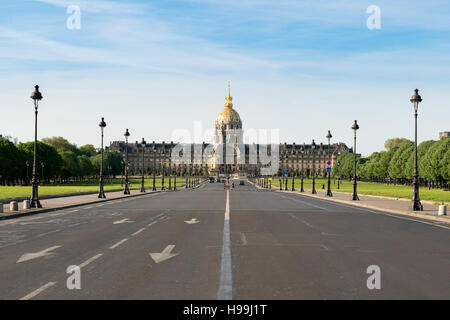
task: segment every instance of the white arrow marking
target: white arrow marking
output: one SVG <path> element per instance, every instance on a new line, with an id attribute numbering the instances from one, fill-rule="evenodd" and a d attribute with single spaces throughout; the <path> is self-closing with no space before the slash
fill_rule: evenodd
<path id="1" fill-rule="evenodd" d="M 150 255 L 154 261 L 155 263 L 159 263 L 171 258 L 179 254 L 180 253 L 172 253 L 170 252 L 174 249 L 175 245 L 169 245 L 160 253 L 150 253 Z"/>
<path id="2" fill-rule="evenodd" d="M 112 222 L 114 223 L 112 224 L 117 224 L 128 223 L 132 223 L 135 221 L 129 221 L 129 219 L 127 218 L 124 219 Z"/>
<path id="3" fill-rule="evenodd" d="M 185 223 L 190 224 L 195 224 L 200 222 L 201 221 L 197 220 L 197 218 L 192 218 L 192 219 L 188 221 L 184 221 Z"/>
<path id="4" fill-rule="evenodd" d="M 43 250 L 39 252 L 33 253 L 26 253 L 22 255 L 16 263 L 24 262 L 30 260 L 42 257 L 51 255 L 50 251 L 52 251 L 56 249 L 62 247 L 60 246 L 53 246 L 53 247 Z"/>

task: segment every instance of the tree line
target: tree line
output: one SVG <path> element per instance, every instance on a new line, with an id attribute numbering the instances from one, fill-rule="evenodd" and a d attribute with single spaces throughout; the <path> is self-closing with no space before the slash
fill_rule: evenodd
<path id="1" fill-rule="evenodd" d="M 357 177 L 364 180 L 408 184 L 412 182 L 414 171 L 414 143 L 408 139 L 402 138 L 394 138 L 386 140 L 385 147 L 386 150 L 372 153 L 369 157 L 363 157 L 357 156 Z M 445 185 L 450 181 L 450 138 L 444 137 L 437 141 L 433 140 L 425 141 L 419 144 L 417 149 L 418 157 L 419 180 L 422 184 Z M 353 175 L 353 168 L 354 154 L 340 154 L 333 168 L 333 173 L 335 177 L 340 177 L 350 179 Z"/>
<path id="2" fill-rule="evenodd" d="M 50 181 L 59 182 L 74 180 L 80 181 L 88 177 L 95 177 L 99 175 L 100 170 L 101 154 L 96 150 L 94 146 L 89 144 L 78 147 L 62 137 L 54 137 L 50 138 L 45 138 L 38 142 L 37 157 L 37 171 L 41 181 L 44 179 L 48 184 Z M 34 142 L 28 142 L 20 143 L 16 146 L 11 142 L 4 139 L 0 139 L 0 185 L 26 184 L 30 182 L 32 175 L 33 164 Z M 105 151 L 104 156 L 103 171 L 105 175 L 117 175 L 122 173 L 122 157 L 119 153 Z"/>

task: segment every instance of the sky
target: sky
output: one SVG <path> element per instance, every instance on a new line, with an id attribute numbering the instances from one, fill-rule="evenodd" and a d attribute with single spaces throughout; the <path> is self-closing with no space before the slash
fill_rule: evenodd
<path id="1" fill-rule="evenodd" d="M 356 118 L 359 124 L 357 152 L 366 156 L 383 149 L 385 140 L 394 137 L 414 138 L 413 108 L 409 100 L 415 88 L 419 88 L 423 101 L 419 108 L 419 141 L 438 140 L 438 132 L 450 130 L 450 89 L 450 2 L 446 0 L 411 1 L 397 0 L 305 0 L 160 0 L 150 1 L 64 0 L 0 0 L 0 134 L 18 137 L 21 142 L 34 139 L 34 108 L 30 95 L 37 83 L 44 97 L 39 106 L 38 138 L 61 136 L 78 145 L 91 144 L 100 147 L 100 130 L 98 126 L 101 116 L 106 120 L 105 143 L 122 139 L 126 127 L 131 132 L 130 141 L 176 141 L 173 133 L 185 129 L 192 134 L 185 140 L 207 140 L 208 137 L 194 137 L 194 127 L 200 123 L 206 135 L 224 104 L 228 81 L 230 81 L 234 107 L 240 114 L 244 129 L 267 130 L 278 129 L 281 143 L 326 142 L 327 131 L 331 130 L 333 143 L 342 142 L 352 147 L 353 139 L 352 123 Z M 380 29 L 369 29 L 366 22 L 373 14 L 366 9 L 374 5 L 380 9 Z M 67 28 L 74 11 L 66 11 L 71 4 L 80 7 L 80 28 Z"/>

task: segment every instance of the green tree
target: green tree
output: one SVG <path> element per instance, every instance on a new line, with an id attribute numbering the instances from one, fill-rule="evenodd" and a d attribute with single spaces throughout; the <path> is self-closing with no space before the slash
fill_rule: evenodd
<path id="1" fill-rule="evenodd" d="M 405 167 L 408 160 L 413 151 L 414 147 L 412 143 L 407 143 L 398 148 L 392 157 L 388 167 L 388 174 L 391 179 L 405 179 L 407 178 L 405 170 Z"/>
<path id="2" fill-rule="evenodd" d="M 121 154 L 117 152 L 106 151 L 104 154 L 103 170 L 104 174 L 108 174 L 117 175 L 122 173 L 122 159 L 123 159 Z M 98 175 L 100 171 L 101 153 L 90 158 L 95 174 Z M 111 173 L 109 169 L 109 168 L 111 168 Z"/>
<path id="3" fill-rule="evenodd" d="M 68 143 L 70 142 L 64 138 L 59 136 L 60 137 L 44 138 L 42 139 L 42 143 L 43 142 L 54 147 L 58 152 L 66 151 L 70 151 L 76 154 L 79 154 L 79 150 L 75 144 Z"/>
<path id="4" fill-rule="evenodd" d="M 71 177 L 75 177 L 80 176 L 80 169 L 77 156 L 74 152 L 65 150 L 67 151 L 60 151 L 59 153 L 64 162 L 61 172 L 62 177 L 66 178 Z"/>
<path id="5" fill-rule="evenodd" d="M 398 149 L 398 147 L 394 147 L 388 151 L 382 151 L 380 152 L 380 156 L 378 161 L 374 166 L 375 175 L 379 178 L 384 179 L 388 178 L 389 176 L 388 170 L 391 159 Z"/>
<path id="6" fill-rule="evenodd" d="M 361 176 L 368 179 L 373 179 L 378 177 L 376 171 L 376 166 L 382 154 L 378 152 L 374 152 L 373 154 L 368 157 L 366 162 L 362 165 L 360 172 Z"/>
<path id="7" fill-rule="evenodd" d="M 344 178 L 351 178 L 353 175 L 353 154 L 351 153 L 343 153 L 338 156 L 337 160 L 334 165 L 333 169 L 333 173 L 335 177 L 336 176 Z M 359 157 L 357 157 L 357 162 L 359 159 Z"/>
<path id="8" fill-rule="evenodd" d="M 0 180 L 2 180 L 2 184 L 6 183 L 10 184 L 10 182 L 20 177 L 21 175 L 21 165 L 22 161 L 21 154 L 13 143 L 9 141 L 4 139 L 0 139 Z"/>
<path id="9" fill-rule="evenodd" d="M 409 144 L 413 142 L 405 138 L 392 138 L 385 141 L 385 147 L 388 151 L 396 147 L 398 148 L 406 144 Z"/>
<path id="10" fill-rule="evenodd" d="M 431 164 L 430 173 L 432 181 L 433 180 L 443 181 L 448 180 L 449 164 L 450 160 L 449 159 L 450 142 L 450 138 L 443 138 L 433 144 L 428 150 L 424 158 L 425 163 Z"/>
<path id="11" fill-rule="evenodd" d="M 79 175 L 83 178 L 94 174 L 94 167 L 92 163 L 91 162 L 89 157 L 85 155 L 81 155 L 76 157 L 79 165 Z"/>
<path id="12" fill-rule="evenodd" d="M 62 158 L 58 153 L 55 148 L 40 141 L 37 141 L 37 172 L 40 177 L 42 174 L 41 164 L 44 163 L 44 174 L 46 179 L 48 180 L 57 176 L 59 176 L 63 162 Z M 17 147 L 22 155 L 22 170 L 26 173 L 26 169 L 25 162 L 28 161 L 30 168 L 30 172 L 33 165 L 34 142 L 26 142 L 24 143 L 19 143 Z"/>
<path id="13" fill-rule="evenodd" d="M 97 154 L 97 152 L 95 148 L 92 144 L 88 144 L 79 147 L 79 151 L 80 155 L 85 155 L 88 157 L 89 157 L 93 156 Z"/>

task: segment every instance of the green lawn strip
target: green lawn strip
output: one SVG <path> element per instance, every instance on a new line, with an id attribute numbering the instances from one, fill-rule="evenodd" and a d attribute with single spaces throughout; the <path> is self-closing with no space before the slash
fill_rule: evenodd
<path id="1" fill-rule="evenodd" d="M 39 196 L 45 196 L 59 195 L 90 192 L 95 192 L 99 190 L 98 181 L 97 183 L 85 182 L 86 183 L 74 184 L 76 183 L 56 185 L 47 185 L 39 186 Z M 31 186 L 0 186 L 0 199 L 7 199 L 29 197 L 32 190 Z M 105 181 L 104 190 L 107 191 L 122 190 L 123 188 L 120 182 L 120 179 L 115 179 L 113 184 L 109 184 L 109 181 Z M 141 185 L 141 179 L 130 179 L 130 189 L 140 189 Z M 153 186 L 153 179 L 150 178 L 145 180 L 145 187 L 149 192 Z M 181 179 L 177 177 L 177 187 L 181 187 L 185 185 L 185 179 Z M 158 177 L 155 181 L 155 186 L 159 189 L 162 185 L 162 180 Z M 165 177 L 165 187 L 168 188 L 169 184 L 169 179 Z M 174 185 L 174 181 L 172 178 L 171 184 Z"/>
<path id="2" fill-rule="evenodd" d="M 377 196 L 383 196 L 397 198 L 412 199 L 412 186 L 394 185 L 390 185 L 372 182 L 358 182 L 357 187 L 358 194 L 372 195 Z M 450 191 L 445 191 L 442 189 L 430 189 L 422 187 L 419 192 L 421 198 L 419 199 L 433 201 L 450 203 Z M 333 180 L 331 182 L 331 188 L 333 192 L 344 192 L 353 193 L 352 181 L 341 181 L 339 190 L 337 190 L 337 180 L 335 184 Z M 327 179 L 316 179 L 316 189 L 321 190 L 323 185 L 327 188 Z M 308 179 L 304 179 L 304 189 L 312 189 L 312 180 Z M 272 179 L 272 187 L 279 188 L 279 179 Z M 295 179 L 295 188 L 300 190 L 300 179 Z M 292 180 L 288 179 L 288 190 L 292 189 Z M 284 183 L 283 188 L 284 190 Z"/>

